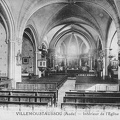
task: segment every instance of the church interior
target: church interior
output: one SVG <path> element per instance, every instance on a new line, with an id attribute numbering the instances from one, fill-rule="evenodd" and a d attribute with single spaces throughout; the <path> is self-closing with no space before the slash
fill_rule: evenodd
<path id="1" fill-rule="evenodd" d="M 120 0 L 0 0 L 0 71 L 0 104 L 14 105 L 26 105 L 50 107 L 58 107 L 62 109 L 73 108 L 78 109 L 80 108 L 100 106 L 106 107 L 117 107 L 119 110 L 120 102 Z"/>

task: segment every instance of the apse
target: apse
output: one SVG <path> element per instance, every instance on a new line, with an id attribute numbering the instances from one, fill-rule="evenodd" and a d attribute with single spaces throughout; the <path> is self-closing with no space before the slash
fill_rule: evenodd
<path id="1" fill-rule="evenodd" d="M 67 53 L 69 57 L 70 55 L 72 57 L 73 56 L 77 56 L 78 54 L 78 43 L 77 45 L 78 42 L 74 34 L 75 33 L 72 33 L 69 41 Z"/>
<path id="2" fill-rule="evenodd" d="M 77 52 L 76 46 L 73 44 L 72 44 L 69 46 L 68 53 L 69 56 L 74 56 Z"/>

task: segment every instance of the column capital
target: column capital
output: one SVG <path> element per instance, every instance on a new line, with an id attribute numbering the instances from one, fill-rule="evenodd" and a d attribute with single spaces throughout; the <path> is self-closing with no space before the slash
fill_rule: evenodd
<path id="1" fill-rule="evenodd" d="M 15 43 L 15 41 L 9 39 L 8 42 L 11 43 Z"/>
<path id="2" fill-rule="evenodd" d="M 16 43 L 17 41 L 18 45 L 21 45 L 23 41 L 21 38 L 16 38 Z"/>

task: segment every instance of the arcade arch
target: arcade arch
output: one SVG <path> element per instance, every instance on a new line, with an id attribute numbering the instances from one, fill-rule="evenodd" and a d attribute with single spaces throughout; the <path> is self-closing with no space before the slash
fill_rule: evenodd
<path id="1" fill-rule="evenodd" d="M 22 71 L 21 71 L 24 75 L 25 73 L 29 74 L 32 74 L 37 75 L 37 46 L 38 48 L 36 40 L 37 39 L 37 35 L 34 29 L 31 25 L 28 25 L 24 31 L 23 37 L 22 48 L 22 56 L 21 54 L 22 58 L 22 69 L 21 67 Z"/>

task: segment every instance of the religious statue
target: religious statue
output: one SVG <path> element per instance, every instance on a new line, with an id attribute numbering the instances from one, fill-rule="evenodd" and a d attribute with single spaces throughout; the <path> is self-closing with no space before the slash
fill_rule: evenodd
<path id="1" fill-rule="evenodd" d="M 22 61 L 22 57 L 19 49 L 16 57 L 16 62 L 18 66 L 20 66 Z"/>

